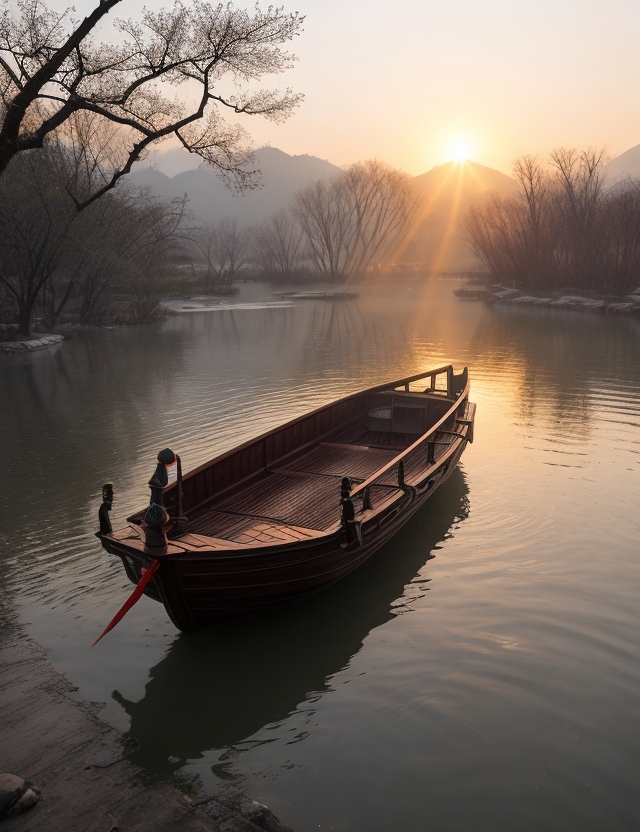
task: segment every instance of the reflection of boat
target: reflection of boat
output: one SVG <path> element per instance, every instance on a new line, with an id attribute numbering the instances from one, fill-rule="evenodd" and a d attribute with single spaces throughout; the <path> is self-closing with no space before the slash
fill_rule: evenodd
<path id="1" fill-rule="evenodd" d="M 130 734 L 141 744 L 132 760 L 159 774 L 169 773 L 211 750 L 236 746 L 257 733 L 264 726 L 287 718 L 299 705 L 327 688 L 327 678 L 344 669 L 370 632 L 411 607 L 413 591 L 424 592 L 428 586 L 424 579 L 411 585 L 404 599 L 404 587 L 410 584 L 455 523 L 467 516 L 467 488 L 462 472 L 456 469 L 445 487 L 402 530 L 391 545 L 380 550 L 358 572 L 305 602 L 254 620 L 230 623 L 211 630 L 176 638 L 165 657 L 151 670 L 143 698 L 136 703 L 114 694 L 131 718 Z"/>
<path id="2" fill-rule="evenodd" d="M 359 298 L 361 293 L 353 291 L 308 291 L 306 292 L 286 292 L 279 295 L 281 298 L 289 300 L 345 300 Z"/>
<path id="3" fill-rule="evenodd" d="M 171 619 L 180 630 L 189 631 L 227 620 L 262 613 L 328 587 L 363 563 L 373 552 L 386 542 L 450 475 L 472 434 L 475 406 L 468 402 L 469 383 L 466 369 L 456 377 L 451 365 L 358 393 L 305 415 L 209 462 L 165 488 L 163 494 L 171 518 L 161 527 L 165 515 L 156 504 L 129 519 L 129 528 L 100 536 L 106 549 L 120 557 L 131 580 L 136 584 L 149 569 L 153 576 L 144 592 L 163 602 Z M 184 529 L 184 513 L 189 514 L 189 532 Z M 446 388 L 437 386 L 445 378 Z"/>

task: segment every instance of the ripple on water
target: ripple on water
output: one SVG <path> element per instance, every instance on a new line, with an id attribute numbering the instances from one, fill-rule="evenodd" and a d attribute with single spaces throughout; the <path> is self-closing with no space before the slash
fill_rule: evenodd
<path id="1" fill-rule="evenodd" d="M 197 774 L 209 789 L 245 788 L 300 832 L 323 827 L 366 832 L 485 829 L 619 831 L 635 829 L 640 795 L 634 766 L 640 731 L 640 641 L 637 624 L 639 574 L 637 493 L 640 411 L 639 332 L 627 321 L 565 313 L 537 315 L 455 301 L 448 281 L 435 281 L 422 293 L 406 287 L 367 292 L 354 304 L 238 309 L 174 318 L 153 327 L 82 333 L 54 353 L 5 362 L 0 369 L 0 423 L 6 442 L 2 505 L 0 577 L 5 594 L 16 601 L 30 630 L 88 699 L 108 702 L 105 717 L 140 740 L 139 761 L 161 773 Z M 176 635 L 161 606 L 145 598 L 95 651 L 86 650 L 131 589 L 119 565 L 104 553 L 94 535 L 102 482 L 115 482 L 114 526 L 145 503 L 156 452 L 167 444 L 179 450 L 187 470 L 259 433 L 345 394 L 447 362 L 468 366 L 478 410 L 475 441 L 448 482 L 399 535 L 359 571 L 323 595 L 267 618 L 188 637 Z"/>

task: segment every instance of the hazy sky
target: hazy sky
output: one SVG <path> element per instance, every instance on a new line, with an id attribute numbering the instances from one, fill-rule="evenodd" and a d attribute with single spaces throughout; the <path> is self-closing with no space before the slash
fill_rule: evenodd
<path id="1" fill-rule="evenodd" d="M 258 146 L 267 142 L 291 154 L 309 153 L 342 165 L 361 159 L 377 157 L 416 175 L 449 160 L 455 140 L 466 140 L 474 160 L 509 173 L 512 159 L 525 153 L 546 153 L 555 146 L 606 146 L 613 157 L 640 142 L 640 2 L 636 0 L 539 0 L 530 3 L 519 0 L 385 0 L 299 0 L 284 3 L 286 9 L 306 15 L 304 31 L 292 47 L 301 61 L 276 83 L 304 92 L 306 99 L 294 118 L 280 127 L 254 118 L 245 122 Z M 135 16 L 143 3 L 125 0 L 116 10 L 120 17 Z M 83 13 L 93 4 L 84 0 L 75 7 Z M 153 0 L 147 4 L 154 9 L 166 4 Z"/>

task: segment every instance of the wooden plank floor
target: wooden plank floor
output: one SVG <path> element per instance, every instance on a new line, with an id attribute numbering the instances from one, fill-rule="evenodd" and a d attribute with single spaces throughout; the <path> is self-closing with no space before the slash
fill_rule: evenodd
<path id="1" fill-rule="evenodd" d="M 330 442 L 320 443 L 301 456 L 290 461 L 245 490 L 215 504 L 190 522 L 190 532 L 247 544 L 283 544 L 307 539 L 333 526 L 341 518 L 340 493 L 341 478 L 346 475 L 357 483 L 365 480 L 390 461 L 404 448 L 416 440 L 414 436 L 373 432 L 357 426 L 336 437 Z M 397 496 L 397 470 L 395 465 L 371 491 L 375 507 L 391 503 Z M 408 484 L 420 481 L 427 467 L 426 448 L 420 448 L 410 454 L 405 463 L 405 479 Z M 446 445 L 439 444 L 436 451 L 438 456 L 445 451 Z M 450 438 L 437 436 L 447 442 Z"/>
<path id="2" fill-rule="evenodd" d="M 230 514 L 276 521 L 278 523 L 316 530 L 324 530 L 340 519 L 340 480 L 336 477 L 327 477 L 310 474 L 293 474 L 274 473 L 264 478 L 254 485 L 218 503 L 213 507 L 215 511 Z"/>
<path id="3" fill-rule="evenodd" d="M 189 524 L 191 531 L 211 537 L 224 539 L 243 544 L 282 544 L 295 542 L 308 539 L 314 535 L 314 530 L 303 528 L 266 519 L 236 515 L 214 510 L 209 510 Z"/>
<path id="4" fill-rule="evenodd" d="M 189 527 L 192 532 L 230 540 L 239 543 L 280 543 L 291 542 L 312 536 L 314 531 L 325 531 L 341 519 L 340 488 L 342 476 L 350 476 L 357 480 L 365 479 L 393 458 L 395 452 L 387 450 L 357 450 L 322 443 L 283 469 L 274 472 L 247 489 L 215 504 L 212 508 L 192 520 Z"/>
<path id="5" fill-rule="evenodd" d="M 353 479 L 364 480 L 381 468 L 396 455 L 396 451 L 376 449 L 356 450 L 356 446 L 341 445 L 332 443 L 322 443 L 303 456 L 288 464 L 279 471 L 285 470 L 319 474 L 332 475 L 339 478 L 347 476 Z"/>

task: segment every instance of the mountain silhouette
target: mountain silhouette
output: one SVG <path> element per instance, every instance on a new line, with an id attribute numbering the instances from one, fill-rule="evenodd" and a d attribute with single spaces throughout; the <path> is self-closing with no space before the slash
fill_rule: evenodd
<path id="1" fill-rule="evenodd" d="M 414 185 L 421 199 L 422 209 L 419 218 L 405 244 L 396 256 L 396 260 L 407 263 L 423 263 L 435 271 L 457 271 L 479 269 L 479 263 L 468 245 L 464 228 L 464 217 L 469 208 L 495 194 L 501 197 L 512 196 L 517 192 L 517 184 L 512 178 L 498 171 L 475 162 L 468 161 L 464 163 L 448 162 L 414 178 Z"/>
<path id="2" fill-rule="evenodd" d="M 609 163 L 607 167 L 607 177 L 614 182 L 627 178 L 640 179 L 640 144 L 631 148 L 618 156 Z"/>
<path id="3" fill-rule="evenodd" d="M 165 200 L 188 195 L 188 209 L 199 223 L 212 223 L 227 216 L 236 218 L 240 226 L 249 226 L 266 218 L 278 209 L 289 206 L 298 190 L 319 179 L 330 179 L 341 174 L 341 169 L 327 161 L 308 155 L 292 156 L 272 147 L 265 147 L 255 152 L 256 166 L 261 172 L 260 187 L 238 195 L 226 187 L 214 170 L 199 162 L 199 158 L 181 148 L 151 154 L 127 179 L 130 184 L 148 189 Z M 464 216 L 469 207 L 493 193 L 502 196 L 514 195 L 517 187 L 514 180 L 497 170 L 470 161 L 458 164 L 452 162 L 436 167 L 412 180 L 421 199 L 422 211 L 410 233 L 388 258 L 402 268 L 428 268 L 439 271 L 460 271 L 478 269 L 480 265 L 465 240 Z"/>
<path id="4" fill-rule="evenodd" d="M 327 161 L 308 155 L 291 156 L 275 148 L 265 147 L 255 152 L 255 164 L 261 174 L 259 187 L 238 194 L 229 189 L 219 177 L 214 169 L 202 163 L 189 170 L 188 166 L 200 161 L 198 157 L 180 148 L 174 148 L 162 154 L 150 155 L 146 161 L 147 167 L 138 166 L 137 170 L 127 177 L 127 182 L 137 187 L 148 187 L 156 195 L 169 200 L 187 194 L 189 200 L 188 209 L 200 223 L 211 223 L 226 217 L 236 217 L 240 226 L 247 226 L 265 219 L 278 209 L 288 206 L 298 190 L 319 179 L 329 179 L 342 173 L 340 168 Z M 180 171 L 172 176 L 166 174 L 175 170 Z"/>

